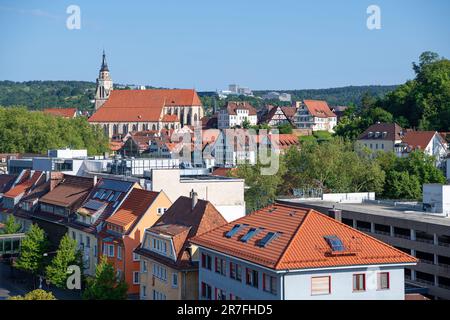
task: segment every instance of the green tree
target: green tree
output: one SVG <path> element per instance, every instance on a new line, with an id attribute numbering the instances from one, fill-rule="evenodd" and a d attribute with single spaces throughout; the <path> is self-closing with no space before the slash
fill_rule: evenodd
<path id="1" fill-rule="evenodd" d="M 21 229 L 22 227 L 20 223 L 16 222 L 15 218 L 11 213 L 6 220 L 4 228 L 1 231 L 0 229 L 0 234 L 13 234 L 18 233 Z"/>
<path id="2" fill-rule="evenodd" d="M 88 300 L 123 300 L 127 298 L 127 293 L 128 287 L 126 283 L 123 279 L 117 279 L 115 270 L 112 264 L 108 263 L 106 257 L 102 257 L 101 262 L 97 265 L 95 278 L 87 280 L 87 287 L 83 294 L 83 299 Z"/>
<path id="3" fill-rule="evenodd" d="M 33 224 L 26 234 L 24 239 L 22 241 L 21 246 L 20 255 L 16 262 L 15 266 L 18 268 L 31 273 L 35 275 L 43 270 L 43 266 L 44 254 L 48 247 L 48 242 L 45 235 L 44 231 L 35 224 Z"/>
<path id="4" fill-rule="evenodd" d="M 57 300 L 52 293 L 41 289 L 37 289 L 30 292 L 29 292 L 23 296 L 13 296 L 8 298 L 8 300 Z"/>
<path id="5" fill-rule="evenodd" d="M 250 121 L 248 119 L 244 119 L 244 121 L 242 123 L 242 128 L 245 129 L 250 129 L 251 127 Z"/>
<path id="6" fill-rule="evenodd" d="M 71 265 L 78 265 L 82 269 L 81 259 L 79 250 L 77 250 L 77 244 L 75 240 L 70 238 L 66 233 L 61 239 L 58 249 L 55 256 L 52 260 L 50 264 L 46 268 L 46 277 L 49 281 L 55 285 L 60 288 L 65 288 L 67 279 L 69 275 L 67 273 L 68 267 Z"/>
<path id="7" fill-rule="evenodd" d="M 292 124 L 286 123 L 279 126 L 278 125 L 279 134 L 292 134 L 293 130 Z"/>

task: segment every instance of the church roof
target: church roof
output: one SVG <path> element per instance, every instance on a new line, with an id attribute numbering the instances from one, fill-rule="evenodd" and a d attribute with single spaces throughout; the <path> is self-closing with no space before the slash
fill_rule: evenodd
<path id="1" fill-rule="evenodd" d="M 150 89 L 146 90 L 113 90 L 105 104 L 101 107 L 89 118 L 89 122 L 155 122 L 160 121 L 163 113 L 163 107 L 177 106 L 182 107 L 201 106 L 202 104 L 195 90 L 191 89 Z"/>
<path id="2" fill-rule="evenodd" d="M 102 63 L 100 71 L 102 72 L 103 71 L 109 71 L 108 65 L 107 65 L 105 52 L 103 51 Z"/>

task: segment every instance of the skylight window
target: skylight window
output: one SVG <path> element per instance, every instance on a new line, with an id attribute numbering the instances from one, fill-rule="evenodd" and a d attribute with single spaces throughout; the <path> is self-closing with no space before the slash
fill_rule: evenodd
<path id="1" fill-rule="evenodd" d="M 261 247 L 266 247 L 268 244 L 279 236 L 279 234 L 274 232 L 269 232 L 258 242 L 258 246 Z"/>
<path id="2" fill-rule="evenodd" d="M 247 242 L 260 231 L 260 229 L 254 228 L 250 228 L 248 232 L 239 240 L 242 242 Z"/>
<path id="3" fill-rule="evenodd" d="M 327 242 L 331 248 L 333 252 L 341 252 L 345 251 L 345 247 L 341 239 L 338 237 L 334 235 L 332 236 L 325 236 L 324 238 Z"/>
<path id="4" fill-rule="evenodd" d="M 226 233 L 225 237 L 230 238 L 232 237 L 244 227 L 244 225 L 238 224 L 234 226 L 231 230 Z"/>

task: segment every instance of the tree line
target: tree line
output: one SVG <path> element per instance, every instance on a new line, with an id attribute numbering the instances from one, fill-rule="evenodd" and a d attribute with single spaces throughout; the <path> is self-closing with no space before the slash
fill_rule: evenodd
<path id="1" fill-rule="evenodd" d="M 46 154 L 48 149 L 61 148 L 68 147 L 74 149 L 87 149 L 90 155 L 102 154 L 108 150 L 108 140 L 103 131 L 100 127 L 90 125 L 85 117 L 79 117 L 72 119 L 68 119 L 38 112 L 29 111 L 24 107 L 0 107 L 0 153 L 29 153 Z"/>

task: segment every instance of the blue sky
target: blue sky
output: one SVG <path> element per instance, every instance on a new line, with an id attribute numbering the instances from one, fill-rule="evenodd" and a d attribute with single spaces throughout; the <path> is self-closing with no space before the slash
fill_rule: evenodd
<path id="1" fill-rule="evenodd" d="M 434 51 L 445 57 L 450 58 L 450 0 L 317 0 L 313 1 L 283 0 L 270 1 L 260 0 L 170 0 L 124 1 L 46 0 L 34 1 L 0 0 L 0 79 L 17 81 L 32 80 L 82 80 L 95 81 L 101 61 L 101 51 L 105 47 L 112 77 L 115 83 L 143 84 L 166 87 L 195 88 L 199 90 L 224 89 L 230 82 L 256 89 L 294 89 L 338 87 L 347 85 L 398 84 L 414 77 L 410 64 L 424 51 Z M 370 31 L 366 28 L 367 6 L 375 4 L 381 8 L 382 29 Z M 81 30 L 66 29 L 66 8 L 73 3 L 81 8 Z"/>

